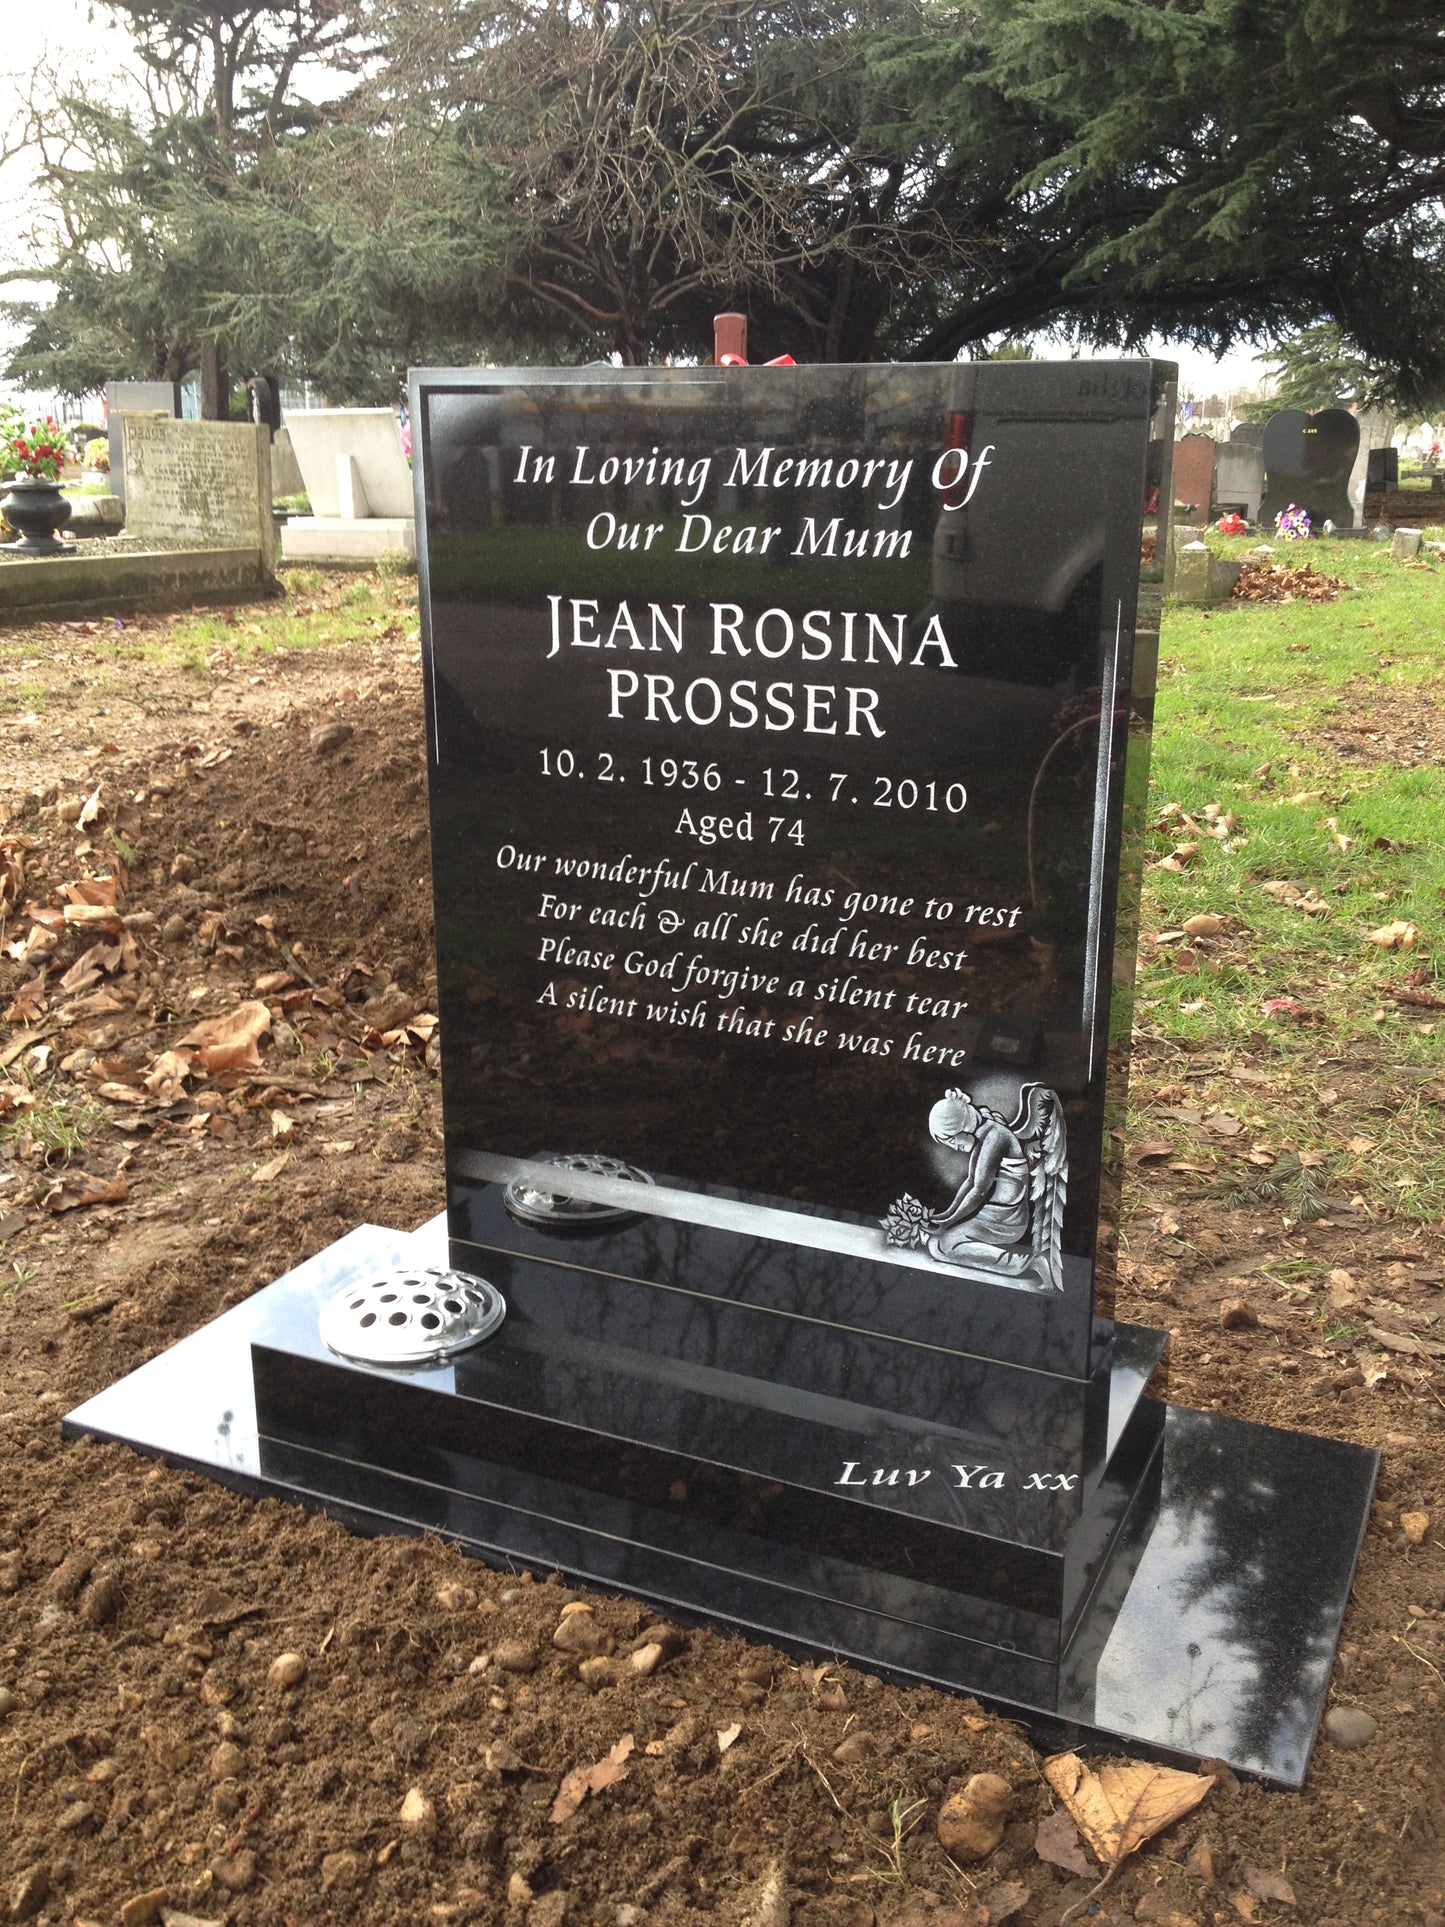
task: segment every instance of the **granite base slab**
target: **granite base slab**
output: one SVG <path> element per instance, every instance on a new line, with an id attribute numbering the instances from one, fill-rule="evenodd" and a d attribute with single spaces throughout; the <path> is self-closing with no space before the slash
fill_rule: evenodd
<path id="1" fill-rule="evenodd" d="M 650 1494 L 607 1494 L 570 1479 L 554 1449 L 544 1464 L 501 1463 L 438 1437 L 416 1452 L 369 1450 L 365 1425 L 327 1434 L 313 1410 L 277 1423 L 317 1363 L 295 1339 L 335 1291 L 392 1264 L 446 1263 L 446 1220 L 439 1218 L 412 1235 L 364 1225 L 67 1415 L 64 1431 L 125 1442 L 253 1494 L 270 1493 L 318 1506 L 362 1532 L 438 1531 L 490 1563 L 561 1569 L 577 1580 L 645 1597 L 680 1617 L 723 1622 L 798 1651 L 830 1653 L 896 1677 L 969 1692 L 1026 1720 L 1055 1740 L 1131 1748 L 1179 1761 L 1211 1756 L 1286 1788 L 1303 1782 L 1379 1462 L 1373 1451 L 1171 1406 L 1105 1518 L 1110 1542 L 1061 1644 L 1020 1636 L 1019 1602 L 960 1602 L 945 1572 L 900 1573 L 858 1551 L 767 1538 L 750 1519 L 672 1518 Z M 412 1399 L 454 1400 L 458 1362 L 414 1374 Z M 262 1363 L 264 1425 L 258 1425 L 255 1361 Z"/>

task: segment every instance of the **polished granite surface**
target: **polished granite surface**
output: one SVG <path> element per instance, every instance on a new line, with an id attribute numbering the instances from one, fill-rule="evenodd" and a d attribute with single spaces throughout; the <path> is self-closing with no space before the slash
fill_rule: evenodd
<path id="1" fill-rule="evenodd" d="M 1114 961 L 1131 957 L 1155 679 L 1158 566 L 1139 538 L 1172 416 L 1172 365 L 1124 361 L 786 368 L 419 371 L 412 390 L 449 1207 L 456 1237 L 527 1258 L 539 1240 L 488 1202 L 495 1184 L 547 1151 L 612 1158 L 654 1180 L 641 1225 L 616 1235 L 597 1263 L 621 1278 L 830 1321 L 1087 1379 L 1107 1356 L 1131 979 Z M 934 1112 L 960 1089 L 1030 1148 L 1030 1224 L 975 1238 L 924 1236 L 918 1214 L 943 1217 L 974 1182 L 977 1138 L 934 1129 Z M 1057 1124 L 1063 1179 L 1035 1189 Z"/>
<path id="2" fill-rule="evenodd" d="M 872 1502 L 877 1536 L 832 1552 L 768 1537 L 761 1517 L 707 1510 L 677 1517 L 649 1486 L 646 1464 L 635 1495 L 592 1491 L 556 1455 L 525 1468 L 471 1454 L 465 1422 L 448 1443 L 414 1444 L 402 1430 L 384 1439 L 360 1423 L 341 1451 L 317 1442 L 319 1410 L 276 1412 L 288 1436 L 259 1436 L 252 1346 L 284 1362 L 312 1389 L 319 1361 L 311 1320 L 334 1291 L 389 1264 L 444 1261 L 445 1223 L 439 1218 L 412 1236 L 364 1226 L 69 1414 L 65 1430 L 124 1440 L 249 1491 L 279 1492 L 324 1507 L 363 1531 L 437 1529 L 488 1560 L 560 1567 L 579 1579 L 630 1590 L 684 1614 L 735 1624 L 794 1648 L 838 1653 L 871 1667 L 976 1693 L 1059 1731 L 1181 1757 L 1213 1755 L 1282 1785 L 1299 1785 L 1309 1757 L 1373 1484 L 1377 1456 L 1359 1448 L 1168 1407 L 1160 1449 L 1107 1518 L 1111 1557 L 1085 1557 L 1093 1589 L 1074 1605 L 1075 1622 L 1062 1650 L 1048 1643 L 1056 1612 L 1029 1614 L 1022 1599 L 964 1601 L 932 1572 L 910 1578 L 891 1533 L 886 1497 Z M 422 1398 L 495 1414 L 500 1393 L 477 1356 L 412 1374 L 395 1411 L 409 1413 Z M 335 1366 L 384 1408 L 400 1375 Z"/>

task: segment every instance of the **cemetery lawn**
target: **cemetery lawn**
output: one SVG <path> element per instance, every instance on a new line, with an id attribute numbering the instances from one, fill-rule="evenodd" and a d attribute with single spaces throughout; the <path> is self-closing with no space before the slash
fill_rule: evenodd
<path id="1" fill-rule="evenodd" d="M 442 1198 L 428 863 L 414 583 L 293 572 L 284 600 L 215 612 L 0 631 L 0 1116 L 0 1895 L 16 1917 L 58 1923 L 132 1919 L 182 1915 L 255 1927 L 704 1923 L 1053 1927 L 1095 1880 L 1040 1858 L 1036 1830 L 1055 1805 L 1027 1736 L 972 1704 L 694 1629 L 656 1670 L 590 1691 L 551 1637 L 575 1588 L 481 1568 L 438 1542 L 375 1541 L 95 1443 L 62 1444 L 59 1414 L 363 1220 L 410 1228 Z M 1437 1451 L 1445 1405 L 1445 998 L 1444 569 L 1344 543 L 1310 545 L 1309 564 L 1351 586 L 1337 599 L 1167 612 L 1148 831 L 1118 1311 L 1172 1332 L 1170 1395 L 1178 1402 L 1380 1446 L 1385 1460 L 1331 1697 L 1377 1722 L 1358 1752 L 1321 1742 L 1300 1796 L 1221 1780 L 1098 1896 L 1094 1922 L 1440 1923 L 1445 1917 L 1440 1699 L 1445 1692 L 1445 1485 Z M 981 1770 L 1007 1778 L 1014 1802 L 1002 1844 L 980 1863 L 950 1862 L 934 1831 L 939 1804 Z M 162 1055 L 187 1026 L 261 999 L 271 1008 L 252 1063 L 180 1083 Z M 121 924 L 40 918 L 119 857 L 128 866 Z M 553 1822 L 563 1776 L 595 1766 L 631 1735 L 625 1776 Z M 593 1597 L 595 1619 L 623 1652 L 655 1619 L 627 1598 Z M 299 1684 L 270 1682 L 282 1653 L 305 1660 Z"/>

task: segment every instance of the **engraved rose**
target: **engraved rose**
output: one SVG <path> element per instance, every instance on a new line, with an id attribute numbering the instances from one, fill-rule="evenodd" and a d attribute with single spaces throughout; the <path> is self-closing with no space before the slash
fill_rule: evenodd
<path id="1" fill-rule="evenodd" d="M 903 1194 L 890 1208 L 882 1223 L 887 1243 L 904 1248 L 922 1246 L 933 1215 L 924 1204 L 910 1194 Z"/>

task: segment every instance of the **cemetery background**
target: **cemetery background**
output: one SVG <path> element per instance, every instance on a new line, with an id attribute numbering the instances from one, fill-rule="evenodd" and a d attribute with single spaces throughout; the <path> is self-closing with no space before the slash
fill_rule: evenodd
<path id="1" fill-rule="evenodd" d="M 59 1445 L 59 1413 L 358 1221 L 411 1224 L 434 1210 L 440 1165 L 414 589 L 404 580 L 291 574 L 284 609 L 10 631 L 3 639 L 5 925 L 0 987 L 7 1001 L 0 1186 L 0 1587 L 0 1779 L 14 1810 L 4 1892 L 49 1920 L 98 1919 L 164 1883 L 176 1907 L 238 1922 L 621 1919 L 928 1920 L 1052 1922 L 1091 1882 L 1039 1859 L 1035 1831 L 1054 1803 L 1025 1739 L 964 1701 L 795 1662 L 704 1630 L 662 1640 L 657 1668 L 592 1693 L 578 1676 L 578 1634 L 554 1644 L 571 1590 L 486 1571 L 435 1544 L 368 1543 L 271 1503 L 257 1506 L 109 1447 Z M 1354 596 L 1171 614 L 1166 627 L 1136 1048 L 1122 1313 L 1173 1329 L 1171 1393 L 1179 1401 L 1383 1446 L 1386 1462 L 1332 1694 L 1377 1723 L 1362 1751 L 1321 1744 L 1302 1796 L 1224 1784 L 1131 1865 L 1093 1918 L 1210 1922 L 1289 1917 L 1322 1923 L 1440 1918 L 1438 1710 L 1444 1597 L 1436 1378 L 1444 1285 L 1435 936 L 1441 898 L 1439 671 L 1431 649 L 1445 597 L 1438 561 L 1401 567 L 1367 544 L 1310 547 L 1313 568 L 1364 587 Z M 947 1861 L 933 1831 L 940 1802 L 977 1771 L 999 1772 L 1014 1790 L 1003 1842 L 980 1863 Z M 182 1083 L 162 1052 L 184 1025 L 243 1012 L 211 1074 Z M 563 1776 L 598 1764 L 630 1734 L 626 1777 L 554 1823 Z M 654 1621 L 627 1601 L 596 1599 L 586 1623 L 625 1654 Z M 110 869 L 131 857 L 119 919 L 77 881 Z M 48 954 L 44 1006 L 22 992 Z"/>

